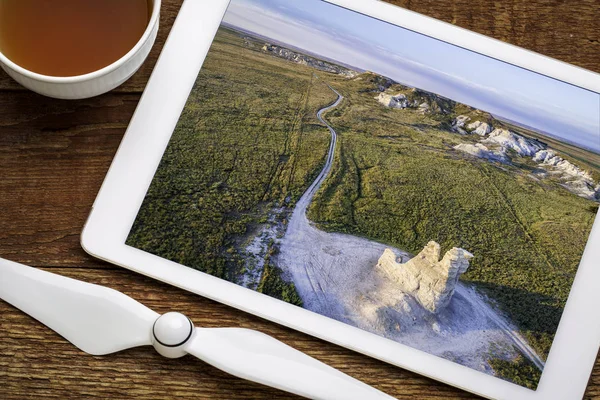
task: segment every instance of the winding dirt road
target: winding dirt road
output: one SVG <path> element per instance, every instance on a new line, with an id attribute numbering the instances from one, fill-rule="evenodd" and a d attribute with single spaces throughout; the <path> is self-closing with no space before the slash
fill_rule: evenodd
<path id="1" fill-rule="evenodd" d="M 460 283 L 449 306 L 437 315 L 432 314 L 425 310 L 411 297 L 399 291 L 395 285 L 376 271 L 375 265 L 385 249 L 390 248 L 404 261 L 411 258 L 410 254 L 378 242 L 346 234 L 324 232 L 314 227 L 307 218 L 307 210 L 318 190 L 331 171 L 338 139 L 336 132 L 324 118 L 324 114 L 339 105 L 345 98 L 337 91 L 330 87 L 339 97 L 334 103 L 318 111 L 317 117 L 327 128 L 332 136 L 325 167 L 297 203 L 280 244 L 280 252 L 276 262 L 294 283 L 307 309 L 380 335 L 421 350 L 453 360 L 459 363 L 492 374 L 487 359 L 493 347 L 496 356 L 509 360 L 517 356 L 515 348 L 531 360 L 538 368 L 543 369 L 544 363 L 526 341 L 472 289 Z"/>
<path id="2" fill-rule="evenodd" d="M 335 108 L 343 101 L 344 97 L 337 91 L 329 86 L 329 87 L 338 97 L 334 103 L 321 109 L 317 113 L 318 120 L 326 126 L 330 132 L 331 136 L 331 140 L 326 162 L 322 170 L 315 180 L 303 195 L 296 205 L 294 212 L 294 214 L 297 212 L 301 213 L 305 216 L 306 212 L 315 194 L 331 171 L 332 166 L 335 155 L 335 150 L 337 143 L 337 132 L 323 119 L 323 114 L 332 109 Z M 308 220 L 305 217 L 305 219 L 308 224 Z"/>

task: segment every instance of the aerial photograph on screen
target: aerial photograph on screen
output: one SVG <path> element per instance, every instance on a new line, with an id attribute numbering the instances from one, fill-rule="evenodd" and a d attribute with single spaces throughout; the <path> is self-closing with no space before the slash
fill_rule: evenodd
<path id="1" fill-rule="evenodd" d="M 536 389 L 600 205 L 600 95 L 321 1 L 233 0 L 218 32 L 127 239 L 129 245 L 386 338 L 531 389 Z"/>

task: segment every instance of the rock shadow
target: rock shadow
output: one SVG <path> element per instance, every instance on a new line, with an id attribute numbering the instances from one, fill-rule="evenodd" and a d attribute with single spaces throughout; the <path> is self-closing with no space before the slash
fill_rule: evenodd
<path id="1" fill-rule="evenodd" d="M 565 305 L 560 305 L 560 301 L 555 297 L 526 290 L 487 282 L 473 281 L 464 282 L 474 287 L 481 293 L 485 294 L 490 301 L 487 303 L 500 313 L 506 317 L 508 321 L 514 323 L 520 330 L 543 334 L 555 334 Z M 499 303 L 508 305 L 501 308 L 496 304 L 494 300 L 499 300 Z"/>

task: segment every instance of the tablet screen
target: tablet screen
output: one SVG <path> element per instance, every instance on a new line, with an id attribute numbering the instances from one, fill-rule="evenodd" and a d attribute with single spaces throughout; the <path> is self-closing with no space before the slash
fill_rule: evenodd
<path id="1" fill-rule="evenodd" d="M 319 0 L 233 0 L 205 61 L 129 235 L 126 244 L 387 338 L 535 390 L 537 386 L 600 203 L 600 95 Z"/>

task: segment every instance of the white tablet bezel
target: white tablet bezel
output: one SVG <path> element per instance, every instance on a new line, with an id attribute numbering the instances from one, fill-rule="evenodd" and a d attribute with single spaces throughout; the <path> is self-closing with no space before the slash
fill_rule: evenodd
<path id="1" fill-rule="evenodd" d="M 600 345 L 600 318 L 591 319 L 600 303 L 600 217 L 596 220 L 537 390 L 533 391 L 370 333 L 159 257 L 125 245 L 127 237 L 206 55 L 227 8 L 229 0 L 185 1 L 123 140 L 102 186 L 81 237 L 82 246 L 91 255 L 170 284 L 317 337 L 474 393 L 491 398 L 525 400 L 582 398 Z M 373 0 L 324 0 L 329 2 L 473 51 L 600 93 L 600 75 L 546 57 L 385 3 Z"/>

